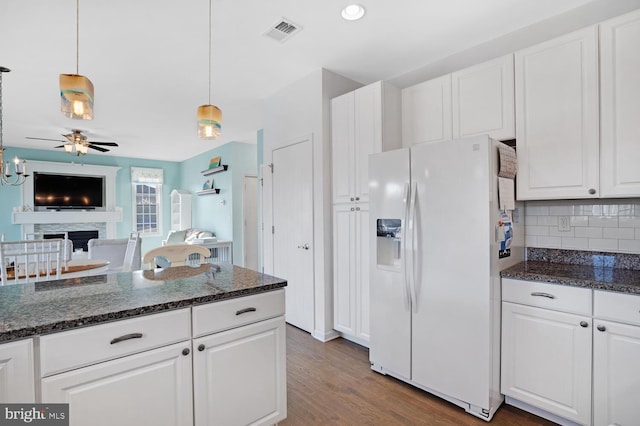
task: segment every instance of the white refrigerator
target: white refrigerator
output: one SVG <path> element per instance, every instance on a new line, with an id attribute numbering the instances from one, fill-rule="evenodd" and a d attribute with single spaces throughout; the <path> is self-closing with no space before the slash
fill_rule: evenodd
<path id="1" fill-rule="evenodd" d="M 468 412 L 489 421 L 504 398 L 500 395 L 500 271 L 523 260 L 523 211 L 518 205 L 510 214 L 511 224 L 498 209 L 498 143 L 485 135 L 372 154 L 369 158 L 370 227 L 375 243 L 371 245 L 370 296 L 371 310 L 370 361 L 373 370 L 393 376 L 461 406 Z"/>

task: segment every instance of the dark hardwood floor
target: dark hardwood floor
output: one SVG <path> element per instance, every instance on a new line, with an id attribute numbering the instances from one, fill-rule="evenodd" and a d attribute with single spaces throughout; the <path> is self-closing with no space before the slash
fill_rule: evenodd
<path id="1" fill-rule="evenodd" d="M 484 421 L 464 412 L 464 410 L 439 398 L 392 378 L 372 371 L 368 359 L 368 349 L 343 339 L 338 339 L 325 343 L 315 340 L 308 333 L 287 324 L 287 362 L 288 418 L 279 425 L 453 425 L 507 425 L 512 426 L 553 425 L 555 424 L 510 406 L 502 405 L 490 423 Z"/>

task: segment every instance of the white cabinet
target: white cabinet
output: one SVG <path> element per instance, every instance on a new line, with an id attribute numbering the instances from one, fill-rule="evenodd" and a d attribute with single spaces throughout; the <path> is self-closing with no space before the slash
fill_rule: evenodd
<path id="1" fill-rule="evenodd" d="M 501 389 L 503 394 L 534 407 L 581 424 L 590 425 L 591 417 L 591 353 L 592 343 L 591 290 L 541 283 L 533 283 L 516 280 L 503 279 Z"/>
<path id="2" fill-rule="evenodd" d="M 639 56 L 640 48 L 640 11 L 636 11 L 605 22 L 600 25 L 601 116 L 601 143 L 600 184 L 602 197 L 635 197 L 640 196 L 640 122 L 640 64 Z"/>
<path id="3" fill-rule="evenodd" d="M 222 425 L 266 425 L 275 424 L 286 417 L 286 365 L 285 348 L 286 342 L 284 317 L 280 316 L 196 339 L 194 339 L 194 392 L 195 426 Z"/>
<path id="4" fill-rule="evenodd" d="M 640 408 L 637 403 L 640 399 L 640 322 L 640 296 L 600 291 L 595 291 L 594 295 L 593 368 L 593 388 L 594 426 L 600 426 L 637 424 L 640 417 Z"/>
<path id="5" fill-rule="evenodd" d="M 368 155 L 387 149 L 400 148 L 399 112 L 400 98 L 398 89 L 380 81 L 335 98 L 331 100 L 332 170 L 333 203 L 368 202 Z"/>
<path id="6" fill-rule="evenodd" d="M 503 306 L 501 392 L 505 395 L 557 415 L 582 424 L 589 424 L 591 413 L 591 318 L 587 317 L 505 302 Z"/>
<path id="7" fill-rule="evenodd" d="M 0 403 L 31 403 L 35 402 L 34 351 L 33 353 L 33 339 L 29 339 L 19 341 L 0 344 Z"/>
<path id="8" fill-rule="evenodd" d="M 499 140 L 515 139 L 514 84 L 514 72 L 513 53 L 490 61 L 452 73 L 451 78 L 453 138 L 459 138 L 487 134 L 492 138 Z"/>
<path id="9" fill-rule="evenodd" d="M 75 426 L 91 425 L 100 426 L 145 424 L 182 426 L 193 423 L 192 386 L 192 371 L 189 341 L 133 355 L 48 377 L 42 380 L 42 400 L 46 403 L 70 403 L 70 425 Z"/>
<path id="10" fill-rule="evenodd" d="M 171 230 L 182 230 L 191 228 L 191 200 L 192 194 L 184 190 L 173 190 L 170 195 L 171 197 Z"/>
<path id="11" fill-rule="evenodd" d="M 594 26 L 515 52 L 516 135 L 518 151 L 518 166 L 517 193 L 520 200 L 599 197 L 599 129 L 598 74 L 598 27 Z"/>
<path id="12" fill-rule="evenodd" d="M 353 205 L 335 205 L 333 210 L 334 234 L 334 328 L 348 338 L 368 347 L 369 339 L 369 243 L 370 239 L 368 206 L 363 203 Z"/>
<path id="13" fill-rule="evenodd" d="M 405 148 L 421 143 L 433 143 L 452 139 L 451 80 L 451 74 L 423 82 L 402 90 L 402 141 Z"/>

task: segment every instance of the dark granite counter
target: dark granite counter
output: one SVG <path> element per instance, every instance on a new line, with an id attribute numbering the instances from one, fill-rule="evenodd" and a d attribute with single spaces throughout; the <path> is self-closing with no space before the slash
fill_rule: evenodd
<path id="1" fill-rule="evenodd" d="M 627 293 L 640 295 L 640 271 L 607 267 L 597 267 L 591 266 L 533 261 L 526 261 L 518 264 L 501 272 L 502 278 L 511 278 L 532 281 L 540 281 L 564 285 Z"/>
<path id="2" fill-rule="evenodd" d="M 185 266 L 162 269 L 121 273 L 8 286 L 0 286 L 0 342 L 12 340 L 141 315 L 270 291 L 287 286 L 285 280 L 232 265 L 214 265 L 206 264 L 196 268 Z"/>

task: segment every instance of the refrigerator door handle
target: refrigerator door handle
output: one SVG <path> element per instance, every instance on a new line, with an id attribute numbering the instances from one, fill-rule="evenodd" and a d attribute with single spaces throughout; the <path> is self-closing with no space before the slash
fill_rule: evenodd
<path id="1" fill-rule="evenodd" d="M 409 263 L 408 265 L 407 255 L 409 251 L 407 245 L 407 236 L 408 234 L 407 229 L 409 214 L 409 195 L 410 197 L 409 183 L 405 183 L 403 194 L 403 216 L 402 218 L 403 222 L 401 239 L 402 238 L 401 250 L 402 274 L 402 282 L 405 288 L 405 295 L 404 299 L 407 310 L 411 311 L 411 293 L 408 279 L 408 272 Z"/>
<path id="2" fill-rule="evenodd" d="M 409 204 L 409 244 L 410 252 L 408 258 L 408 262 L 410 266 L 408 269 L 409 275 L 409 281 L 411 304 L 415 313 L 417 311 L 417 299 L 415 269 L 415 255 L 416 249 L 415 244 L 416 238 L 415 234 L 416 230 L 416 206 L 417 182 L 412 182 L 411 194 Z"/>

